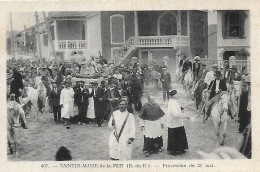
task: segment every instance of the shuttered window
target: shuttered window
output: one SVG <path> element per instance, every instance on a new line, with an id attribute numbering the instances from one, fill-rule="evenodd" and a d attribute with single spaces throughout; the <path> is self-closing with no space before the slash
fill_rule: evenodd
<path id="1" fill-rule="evenodd" d="M 246 15 L 244 12 L 240 11 L 228 11 L 230 12 L 225 12 L 222 17 L 223 22 L 222 23 L 222 32 L 223 38 L 244 38 L 245 34 L 244 33 L 244 23 L 246 16 Z"/>
<path id="2" fill-rule="evenodd" d="M 121 44 L 125 42 L 125 27 L 124 16 L 122 15 L 114 15 L 110 17 L 110 24 L 111 40 L 111 44 Z"/>

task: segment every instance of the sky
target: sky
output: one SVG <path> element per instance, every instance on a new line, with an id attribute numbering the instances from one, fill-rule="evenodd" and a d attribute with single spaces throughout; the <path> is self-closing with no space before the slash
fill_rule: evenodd
<path id="1" fill-rule="evenodd" d="M 24 29 L 24 25 L 26 25 L 26 27 L 29 27 L 35 25 L 36 23 L 35 13 L 33 12 L 12 12 L 11 14 L 12 16 L 12 20 L 13 30 L 19 31 Z M 8 15 L 8 20 L 7 29 L 9 30 L 11 29 L 10 20 L 10 15 Z M 39 18 L 39 22 L 43 21 L 42 13 L 40 12 L 38 12 Z"/>

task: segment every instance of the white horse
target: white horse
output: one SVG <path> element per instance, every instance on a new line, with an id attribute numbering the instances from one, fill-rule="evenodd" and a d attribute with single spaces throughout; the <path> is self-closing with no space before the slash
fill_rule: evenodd
<path id="1" fill-rule="evenodd" d="M 185 75 L 184 77 L 184 81 L 183 85 L 184 83 L 184 88 L 185 90 L 190 92 L 191 87 L 192 89 L 193 83 L 193 73 L 191 69 L 188 69 L 188 70 Z"/>
<path id="2" fill-rule="evenodd" d="M 182 75 L 182 68 L 178 68 L 176 71 L 176 83 L 179 83 L 181 81 Z"/>
<path id="3" fill-rule="evenodd" d="M 233 117 L 237 116 L 237 108 L 235 103 L 233 99 L 231 98 L 229 93 L 227 92 L 223 92 L 219 99 L 214 103 L 211 110 L 211 114 L 215 129 L 216 133 L 216 134 L 218 137 L 220 145 L 222 146 L 225 144 L 225 140 L 227 127 L 228 113 L 231 113 L 232 118 Z M 224 134 L 220 135 L 220 130 L 221 124 L 223 127 L 223 133 Z"/>

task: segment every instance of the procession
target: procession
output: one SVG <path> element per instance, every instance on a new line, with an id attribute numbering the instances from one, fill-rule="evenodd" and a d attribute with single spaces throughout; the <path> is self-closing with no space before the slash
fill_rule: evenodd
<path id="1" fill-rule="evenodd" d="M 245 54 L 246 50 L 242 49 L 235 54 L 222 59 L 210 59 L 198 51 L 194 53 L 184 49 L 160 51 L 170 56 L 175 53 L 174 63 L 167 55 L 162 58 L 155 57 L 157 52 L 152 50 L 137 53 L 129 44 L 135 44 L 138 37 L 134 37 L 132 42 L 128 41 L 118 51 L 114 53 L 115 57 L 108 58 L 105 51 L 96 51 L 94 55 L 85 56 L 77 51 L 65 54 L 63 58 L 56 52 L 54 47 L 50 48 L 53 53 L 52 58 L 36 57 L 28 58 L 28 53 L 18 57 L 14 55 L 6 61 L 7 91 L 7 99 L 8 145 L 7 152 L 9 160 L 19 161 L 23 160 L 30 161 L 54 160 L 58 161 L 71 160 L 118 160 L 122 161 L 131 160 L 178 159 L 205 159 L 209 158 L 224 159 L 218 156 L 217 151 L 228 154 L 235 151 L 233 159 L 251 159 L 251 85 L 250 60 L 236 60 Z M 47 28 L 48 42 L 55 43 L 51 38 L 52 32 Z M 133 16 L 142 20 L 140 13 L 134 12 Z M 48 27 L 48 21 L 44 14 L 44 24 Z M 146 46 L 156 46 L 156 41 Z M 175 35 L 164 30 L 165 34 Z M 35 53 L 43 55 L 38 49 Z M 73 45 L 67 42 L 66 47 Z M 59 49 L 64 44 L 58 44 Z M 41 40 L 39 35 L 36 42 Z M 54 20 L 57 15 L 52 14 Z M 113 38 L 119 40 L 120 36 Z M 147 56 L 147 60 L 142 60 Z M 22 45 L 26 46 L 24 41 Z"/>

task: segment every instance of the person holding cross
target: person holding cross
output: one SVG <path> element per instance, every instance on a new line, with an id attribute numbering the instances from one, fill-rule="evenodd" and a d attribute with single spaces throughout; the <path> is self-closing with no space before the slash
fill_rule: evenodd
<path id="1" fill-rule="evenodd" d="M 113 129 L 110 136 L 109 143 L 109 155 L 112 161 L 113 160 L 129 160 L 131 159 L 132 149 L 132 144 L 134 140 L 135 136 L 135 122 L 133 114 L 132 114 L 127 111 L 127 103 L 124 99 L 120 101 L 119 106 L 119 110 L 113 112 L 109 121 L 108 126 L 108 127 Z"/>

